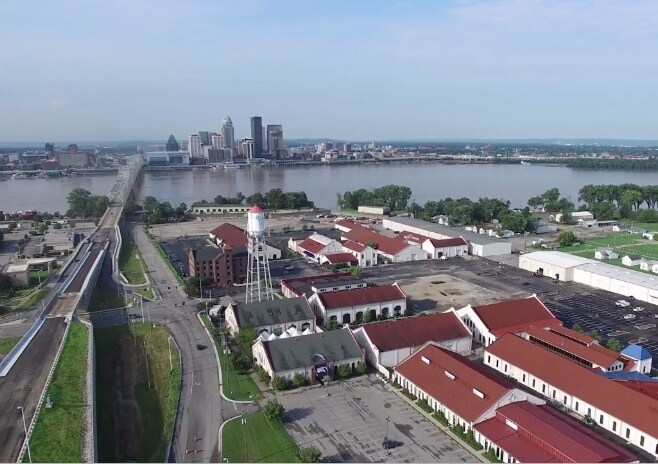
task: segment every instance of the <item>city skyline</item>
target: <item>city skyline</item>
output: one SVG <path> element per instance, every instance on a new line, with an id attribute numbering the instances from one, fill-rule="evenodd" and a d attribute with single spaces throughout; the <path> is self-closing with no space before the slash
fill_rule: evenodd
<path id="1" fill-rule="evenodd" d="M 515 0 L 434 2 L 418 0 L 412 8 L 401 2 L 367 2 L 324 5 L 294 1 L 196 2 L 111 2 L 93 6 L 79 0 L 43 6 L 27 15 L 21 2 L 10 0 L 0 5 L 0 12 L 7 21 L 6 39 L 0 46 L 9 73 L 2 74 L 4 112 L 0 116 L 1 142 L 45 140 L 156 140 L 172 132 L 179 138 L 201 128 L 220 130 L 222 114 L 230 114 L 235 122 L 235 140 L 250 136 L 250 116 L 261 115 L 264 123 L 283 124 L 287 138 L 329 138 L 352 140 L 586 138 L 657 139 L 650 110 L 658 101 L 655 78 L 658 65 L 654 59 L 658 32 L 651 26 L 658 17 L 656 2 Z M 198 31 L 191 35 L 184 33 L 186 24 L 196 24 Z M 204 72 L 185 63 L 197 62 Z"/>

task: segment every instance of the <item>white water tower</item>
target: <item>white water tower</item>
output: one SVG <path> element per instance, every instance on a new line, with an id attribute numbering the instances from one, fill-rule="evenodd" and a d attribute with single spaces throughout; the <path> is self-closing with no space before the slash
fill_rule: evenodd
<path id="1" fill-rule="evenodd" d="M 272 284 L 267 253 L 267 245 L 265 241 L 265 211 L 255 204 L 247 213 L 248 257 L 248 262 L 246 292 L 246 303 L 260 301 L 273 300 L 273 295 Z"/>

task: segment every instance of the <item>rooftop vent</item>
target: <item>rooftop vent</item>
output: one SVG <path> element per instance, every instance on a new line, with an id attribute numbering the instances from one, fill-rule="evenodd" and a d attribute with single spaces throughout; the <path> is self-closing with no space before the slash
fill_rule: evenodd
<path id="1" fill-rule="evenodd" d="M 430 364 L 430 360 L 424 356 L 421 356 L 421 360 L 425 363 L 429 365 Z"/>
<path id="2" fill-rule="evenodd" d="M 455 376 L 453 374 L 446 370 L 445 372 L 444 370 L 445 375 L 452 380 L 456 379 L 455 378 Z"/>
<path id="3" fill-rule="evenodd" d="M 475 388 L 472 389 L 474 390 L 472 390 L 475 395 L 483 399 L 485 398 L 485 394 Z"/>

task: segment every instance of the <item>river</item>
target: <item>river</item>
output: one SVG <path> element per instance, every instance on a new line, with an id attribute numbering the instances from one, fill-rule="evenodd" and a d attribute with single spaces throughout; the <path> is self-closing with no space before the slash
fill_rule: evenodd
<path id="1" fill-rule="evenodd" d="M 138 198 L 150 195 L 162 201 L 168 201 L 175 205 L 184 202 L 189 205 L 195 201 L 203 199 L 211 201 L 217 195 L 231 196 L 238 192 L 248 195 L 278 187 L 284 191 L 305 191 L 318 207 L 336 208 L 336 193 L 363 188 L 368 189 L 388 184 L 408 185 L 413 191 L 411 200 L 421 204 L 432 199 L 468 197 L 475 200 L 482 197 L 493 197 L 511 200 L 513 207 L 523 207 L 531 196 L 539 194 L 552 187 L 557 187 L 561 193 L 576 203 L 579 189 L 586 184 L 612 184 L 635 183 L 641 185 L 658 184 L 658 173 L 652 172 L 572 169 L 563 166 L 519 165 L 411 164 L 320 166 L 275 168 L 257 168 L 233 170 L 157 171 L 147 172 Z M 67 207 L 66 197 L 73 188 L 80 187 L 97 194 L 108 194 L 115 181 L 115 176 L 90 176 L 52 179 L 12 180 L 0 182 L 0 210 L 11 211 L 35 209 L 41 211 L 65 211 Z"/>

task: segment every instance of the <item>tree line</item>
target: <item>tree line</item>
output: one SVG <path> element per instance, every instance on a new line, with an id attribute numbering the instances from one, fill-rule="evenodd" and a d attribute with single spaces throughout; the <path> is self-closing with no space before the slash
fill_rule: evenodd
<path id="1" fill-rule="evenodd" d="M 188 206 L 184 203 L 180 203 L 177 207 L 173 207 L 169 202 L 159 202 L 154 196 L 148 196 L 144 198 L 143 207 L 146 217 L 146 222 L 149 224 L 159 224 L 171 222 L 178 222 L 188 220 Z"/>
<path id="2" fill-rule="evenodd" d="M 583 209 L 588 209 L 598 220 L 605 220 L 621 218 L 627 219 L 631 218 L 640 222 L 658 222 L 658 185 L 641 186 L 627 183 L 619 185 L 608 184 L 598 185 L 586 185 L 580 189 L 578 200 L 584 202 Z"/>
<path id="3" fill-rule="evenodd" d="M 315 208 L 314 202 L 309 200 L 305 191 L 293 192 L 284 192 L 280 189 L 274 188 L 267 192 L 263 193 L 257 192 L 246 197 L 242 192 L 238 192 L 235 197 L 225 197 L 221 195 L 217 195 L 212 202 L 205 200 L 198 201 L 192 204 L 192 207 L 201 206 L 234 205 L 257 205 L 264 209 L 272 209 L 276 210 L 285 209 L 298 209 Z"/>
<path id="4" fill-rule="evenodd" d="M 76 188 L 71 191 L 67 197 L 69 208 L 66 214 L 68 217 L 99 218 L 104 214 L 109 204 L 109 198 L 106 196 L 92 195 L 91 192 L 81 188 Z"/>
<path id="5" fill-rule="evenodd" d="M 390 184 L 382 187 L 369 190 L 361 189 L 354 191 L 347 191 L 342 194 L 337 194 L 337 204 L 342 209 L 346 209 L 357 210 L 359 206 L 367 206 L 388 207 L 392 211 L 402 211 L 407 209 L 408 202 L 411 197 L 412 192 L 409 187 Z"/>
<path id="6" fill-rule="evenodd" d="M 555 159 L 541 161 L 542 163 L 563 164 L 571 168 L 594 169 L 628 170 L 647 171 L 654 171 L 658 170 L 658 162 L 655 158 L 643 159 L 623 159 L 625 158 L 613 159 L 585 158 L 557 158 Z"/>

